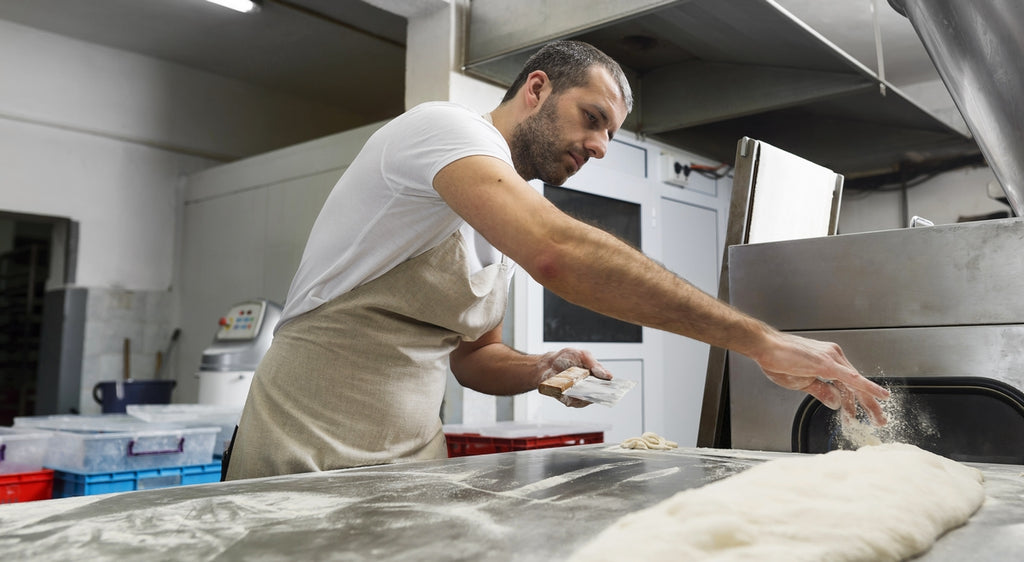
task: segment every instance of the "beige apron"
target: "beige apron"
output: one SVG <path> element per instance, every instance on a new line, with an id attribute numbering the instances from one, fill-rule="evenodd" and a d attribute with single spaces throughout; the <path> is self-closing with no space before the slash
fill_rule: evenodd
<path id="1" fill-rule="evenodd" d="M 254 376 L 228 464 L 227 480 L 405 461 L 446 458 L 447 450 L 439 416 L 445 387 L 449 353 L 463 340 L 474 341 L 501 323 L 507 302 L 507 260 L 470 275 L 466 244 L 458 231 L 438 246 L 403 263 L 381 276 L 281 326 Z"/>

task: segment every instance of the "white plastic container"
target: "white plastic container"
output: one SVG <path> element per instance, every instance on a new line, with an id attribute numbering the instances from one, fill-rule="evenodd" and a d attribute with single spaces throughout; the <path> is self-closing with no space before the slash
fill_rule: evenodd
<path id="1" fill-rule="evenodd" d="M 84 433 L 100 433 L 146 431 L 156 429 L 172 429 L 185 427 L 183 425 L 169 422 L 150 423 L 126 414 L 110 414 L 84 415 L 53 415 L 14 417 L 14 429 L 27 429 Z"/>
<path id="2" fill-rule="evenodd" d="M 217 437 L 215 456 L 220 456 L 229 444 L 241 414 L 241 406 L 231 406 L 208 404 L 173 404 L 169 405 L 130 405 L 125 409 L 129 415 L 144 421 L 152 423 L 179 424 L 184 427 L 203 427 L 216 426 L 220 428 L 220 432 Z"/>
<path id="3" fill-rule="evenodd" d="M 21 430 L 12 428 L 0 427 L 0 474 L 9 474 L 42 470 L 52 433 L 34 430 Z"/>
<path id="4" fill-rule="evenodd" d="M 215 445 L 220 427 L 197 427 L 193 428 L 159 429 L 142 429 L 126 432 L 87 433 L 64 431 L 53 431 L 44 465 L 48 468 L 79 473 L 114 472 L 143 469 L 207 464 L 212 462 Z"/>

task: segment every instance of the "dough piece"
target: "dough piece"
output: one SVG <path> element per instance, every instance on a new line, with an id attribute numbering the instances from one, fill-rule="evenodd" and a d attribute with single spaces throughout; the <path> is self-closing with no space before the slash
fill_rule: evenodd
<path id="1" fill-rule="evenodd" d="M 649 562 L 688 560 L 880 561 L 904 559 L 926 551 L 942 533 L 966 522 L 985 500 L 980 471 L 907 444 L 887 444 L 846 451 L 773 460 L 703 487 L 684 491 L 652 507 L 623 517 L 574 554 L 572 562 L 642 560 Z"/>
<path id="2" fill-rule="evenodd" d="M 665 450 L 679 447 L 677 443 L 669 441 L 653 432 L 645 432 L 639 437 L 628 438 L 619 445 L 623 448 L 636 449 L 646 449 Z"/>

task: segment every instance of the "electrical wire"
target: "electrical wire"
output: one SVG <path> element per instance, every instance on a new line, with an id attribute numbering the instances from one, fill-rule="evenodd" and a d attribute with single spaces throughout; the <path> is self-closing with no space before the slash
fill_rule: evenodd
<path id="1" fill-rule="evenodd" d="M 728 164 L 721 164 L 714 166 L 692 163 L 683 167 L 683 173 L 685 177 L 689 177 L 690 172 L 695 172 L 706 178 L 716 180 L 727 177 L 731 172 L 733 167 Z"/>

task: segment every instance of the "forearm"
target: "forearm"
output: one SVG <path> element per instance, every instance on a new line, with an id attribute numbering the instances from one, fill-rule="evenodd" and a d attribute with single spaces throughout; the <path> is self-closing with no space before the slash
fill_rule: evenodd
<path id="1" fill-rule="evenodd" d="M 538 368 L 540 356 L 523 354 L 497 341 L 477 346 L 472 345 L 462 346 L 451 354 L 451 369 L 462 386 L 487 394 L 496 395 L 515 395 L 535 389 L 543 379 L 543 369 Z"/>
<path id="2" fill-rule="evenodd" d="M 450 366 L 458 381 L 464 386 L 483 393 L 495 395 L 512 395 L 532 391 L 543 381 L 570 367 L 582 367 L 598 378 L 609 379 L 613 376 L 588 351 L 569 348 L 537 355 L 526 355 L 501 343 L 501 327 L 500 325 L 475 341 L 461 343 L 450 355 Z"/>
<path id="3" fill-rule="evenodd" d="M 605 232 L 578 223 L 563 226 L 568 232 L 559 235 L 548 256 L 543 257 L 533 273 L 542 284 L 569 301 L 619 319 L 679 334 L 752 356 L 757 355 L 766 346 L 766 338 L 774 332 L 770 327 L 705 293 Z"/>

